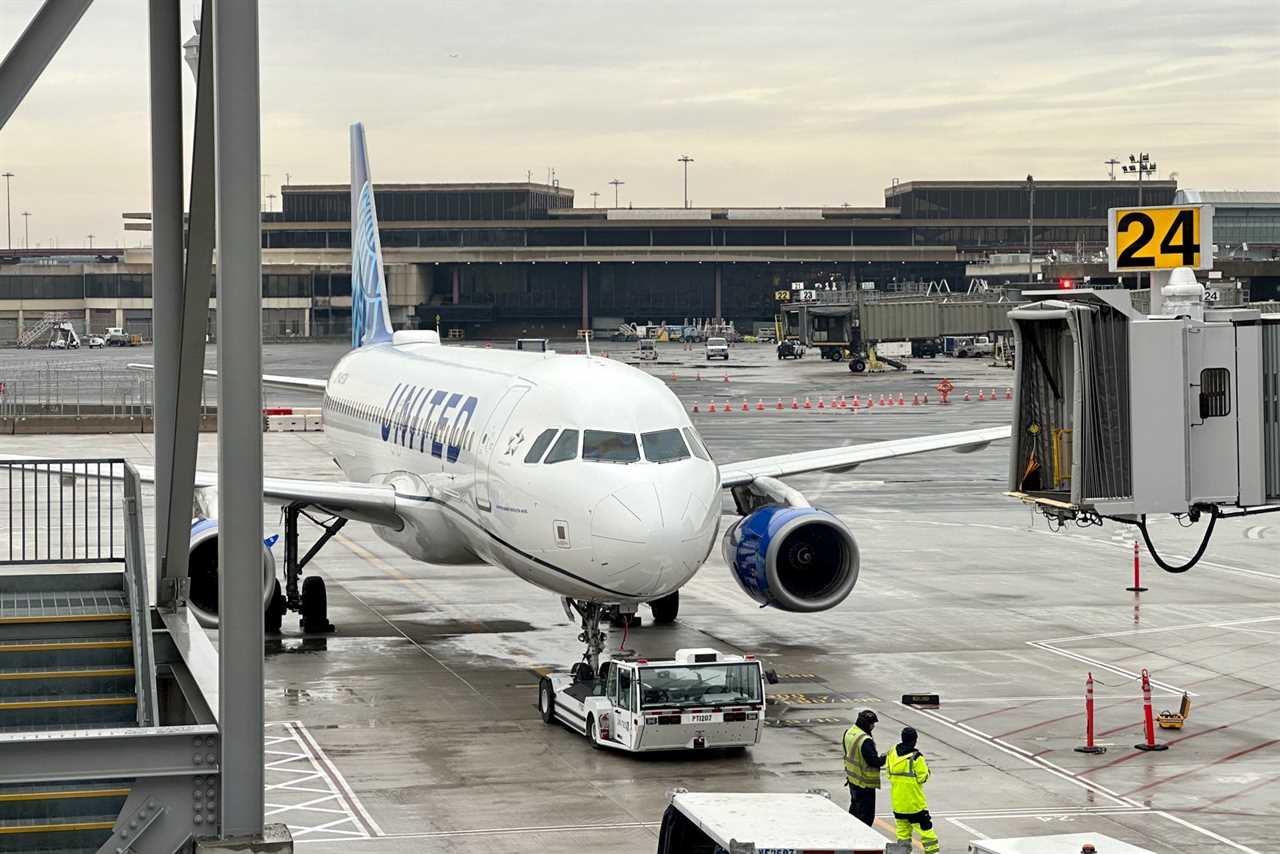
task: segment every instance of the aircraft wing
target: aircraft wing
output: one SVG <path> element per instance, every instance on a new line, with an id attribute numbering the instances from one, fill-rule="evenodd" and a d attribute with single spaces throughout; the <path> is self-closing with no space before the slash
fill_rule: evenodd
<path id="1" fill-rule="evenodd" d="M 982 449 L 992 442 L 1010 438 L 1010 426 L 996 427 L 876 442 L 767 457 L 720 465 L 722 487 L 729 488 L 749 483 L 758 477 L 776 478 L 812 472 L 849 470 L 863 463 L 946 449 L 967 453 Z"/>
<path id="2" fill-rule="evenodd" d="M 390 485 L 263 476 L 263 496 L 266 503 L 280 505 L 301 503 L 338 516 L 399 529 L 404 525 L 400 509 L 408 502 L 422 502 L 426 497 L 402 492 Z M 85 480 L 111 477 L 91 467 L 72 469 L 58 476 L 72 476 Z M 217 487 L 217 474 L 197 470 L 194 484 L 197 489 Z M 41 457 L 0 454 L 0 461 L 41 463 L 47 460 Z M 155 483 L 155 471 L 152 466 L 135 466 L 141 481 L 151 484 Z"/>
<path id="3" fill-rule="evenodd" d="M 262 381 L 264 385 L 295 390 L 310 391 L 323 394 L 326 390 L 327 380 L 323 379 L 295 377 L 280 375 L 262 375 Z M 149 364 L 131 363 L 127 367 L 134 370 L 145 371 L 149 372 L 154 370 L 154 366 Z M 218 376 L 217 371 L 212 369 L 204 369 L 203 376 L 214 379 Z"/>

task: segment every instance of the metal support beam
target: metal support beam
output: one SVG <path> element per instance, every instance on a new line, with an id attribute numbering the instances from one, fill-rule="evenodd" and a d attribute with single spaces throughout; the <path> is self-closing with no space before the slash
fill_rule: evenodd
<path id="1" fill-rule="evenodd" d="M 589 273 L 587 264 L 582 264 L 581 269 L 581 329 L 586 330 L 590 330 L 589 282 Z"/>
<path id="2" fill-rule="evenodd" d="M 0 130 L 4 127 L 8 120 L 90 5 L 93 0 L 46 0 L 0 64 Z"/>
<path id="3" fill-rule="evenodd" d="M 222 787 L 222 837 L 251 837 L 262 833 L 264 821 L 263 706 L 263 657 L 264 643 L 262 558 L 261 267 L 259 31 L 258 0 L 217 0 L 213 3 L 217 281 L 219 378 L 218 453 L 220 535 L 218 542 L 220 619 L 219 662 Z"/>
<path id="4" fill-rule="evenodd" d="M 78 731 L 51 738 L 45 732 L 0 734 L 0 752 L 5 757 L 0 769 L 0 784 L 65 782 L 106 779 L 126 779 L 218 774 L 218 728 L 214 726 L 178 726 L 155 729 L 128 728 Z"/>
<path id="5" fill-rule="evenodd" d="M 203 0 L 197 78 L 186 260 L 180 271 L 176 304 L 170 306 L 174 328 L 162 330 L 174 362 L 167 368 L 172 388 L 165 389 L 159 376 L 161 323 L 155 324 L 157 383 L 157 543 L 164 562 L 159 565 L 160 578 L 185 582 L 188 570 L 190 531 L 202 392 L 209 290 L 212 279 L 215 218 L 214 152 L 213 37 L 211 0 Z M 171 456 L 167 461 L 160 453 L 160 406 L 162 393 L 172 415 L 169 445 Z M 160 483 L 166 483 L 168 503 L 159 500 Z M 179 588 L 179 584 L 160 584 L 162 592 Z M 161 529 L 160 520 L 167 509 L 167 524 Z M 156 314 L 158 319 L 159 293 L 156 289 Z M 158 598 L 161 607 L 174 604 Z M 173 74 L 180 74 L 179 63 L 175 63 Z M 169 467 L 168 478 L 164 478 L 166 463 Z M 176 223 L 181 237 L 181 219 Z"/>
<path id="6" fill-rule="evenodd" d="M 152 266 L 154 365 L 154 419 L 156 474 L 156 565 L 161 578 L 167 577 L 168 529 L 173 516 L 170 491 L 172 487 L 183 261 L 183 179 L 180 9 L 178 0 L 149 0 L 149 64 L 153 259 Z M 189 520 L 190 498 L 182 515 Z"/>

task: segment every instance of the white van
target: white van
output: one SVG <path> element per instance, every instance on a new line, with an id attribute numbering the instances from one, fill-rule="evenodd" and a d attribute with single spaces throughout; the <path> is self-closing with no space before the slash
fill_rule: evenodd
<path id="1" fill-rule="evenodd" d="M 712 337 L 707 339 L 705 346 L 706 359 L 709 361 L 714 358 L 719 358 L 727 361 L 729 358 L 729 348 L 727 339 L 720 337 Z"/>

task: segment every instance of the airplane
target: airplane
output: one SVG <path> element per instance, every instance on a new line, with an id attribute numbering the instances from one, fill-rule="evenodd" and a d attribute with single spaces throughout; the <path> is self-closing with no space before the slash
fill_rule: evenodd
<path id="1" fill-rule="evenodd" d="M 669 623 L 679 616 L 679 591 L 707 560 L 719 536 L 722 490 L 730 490 L 739 516 L 722 536 L 725 559 L 744 593 L 759 604 L 797 613 L 835 608 L 850 594 L 857 580 L 861 554 L 847 523 L 810 502 L 779 478 L 816 471 L 846 472 L 863 463 L 944 449 L 969 453 L 1010 435 L 1005 426 L 779 455 L 729 464 L 714 461 L 680 401 L 662 381 L 629 364 L 589 355 L 565 354 L 444 345 L 434 330 L 392 330 L 363 124 L 350 127 L 352 242 L 352 349 L 334 367 L 327 380 L 264 375 L 267 385 L 321 394 L 325 436 L 344 481 L 264 477 L 264 501 L 288 507 L 287 520 L 307 511 L 329 514 L 334 520 L 307 559 L 348 519 L 369 523 L 377 536 L 414 559 L 432 564 L 492 564 L 562 598 L 567 614 L 580 617 L 590 665 L 595 668 L 605 640 L 600 621 L 626 619 L 646 602 L 656 623 Z M 193 524 L 190 605 L 205 625 L 217 625 L 217 522 L 207 510 Z M 285 532 L 295 543 L 286 567 L 290 609 L 301 610 L 305 631 L 328 624 L 306 601 L 321 579 L 311 575 L 297 596 L 296 528 Z M 264 547 L 266 599 L 278 585 L 269 549 Z M 199 473 L 196 486 L 216 489 L 216 476 Z"/>

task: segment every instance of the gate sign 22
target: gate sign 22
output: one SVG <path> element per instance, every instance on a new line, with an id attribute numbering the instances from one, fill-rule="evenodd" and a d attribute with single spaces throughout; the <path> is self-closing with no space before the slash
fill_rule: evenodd
<path id="1" fill-rule="evenodd" d="M 1213 207 L 1209 205 L 1188 205 L 1133 208 L 1110 208 L 1108 214 L 1108 247 L 1109 271 L 1114 272 L 1161 270 L 1185 267 L 1197 270 L 1211 269 L 1213 264 Z"/>

